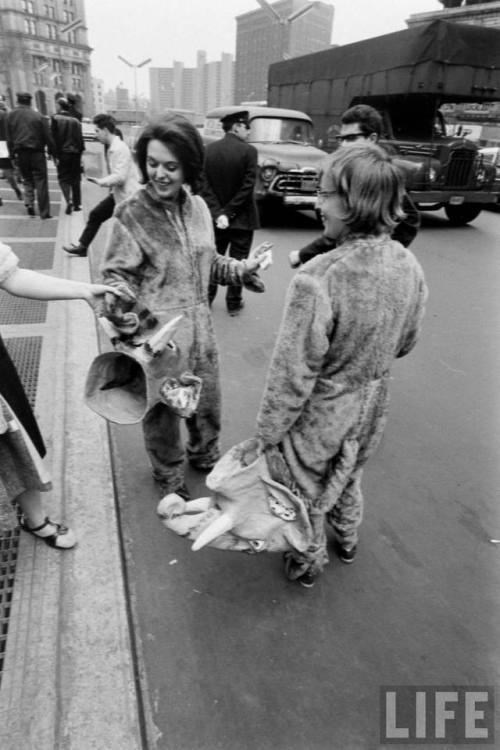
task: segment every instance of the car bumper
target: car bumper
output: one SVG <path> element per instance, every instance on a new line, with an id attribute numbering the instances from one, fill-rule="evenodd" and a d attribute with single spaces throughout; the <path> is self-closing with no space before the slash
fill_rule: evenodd
<path id="1" fill-rule="evenodd" d="M 476 203 L 486 204 L 498 202 L 498 193 L 493 192 L 477 191 L 415 191 L 410 189 L 409 194 L 413 201 L 420 206 L 440 204 L 441 205 L 458 205 Z"/>

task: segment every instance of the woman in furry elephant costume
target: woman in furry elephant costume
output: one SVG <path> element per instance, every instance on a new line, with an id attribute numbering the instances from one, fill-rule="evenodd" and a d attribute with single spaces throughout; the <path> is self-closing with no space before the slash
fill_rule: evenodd
<path id="1" fill-rule="evenodd" d="M 223 285 L 242 283 L 253 291 L 264 291 L 256 272 L 262 255 L 270 246 L 266 243 L 256 248 L 247 260 L 239 261 L 221 256 L 216 252 L 210 212 L 202 198 L 197 195 L 203 164 L 203 145 L 197 129 L 184 117 L 172 114 L 145 127 L 136 144 L 136 158 L 144 187 L 116 207 L 110 236 L 100 270 L 106 283 L 119 287 L 151 312 L 161 325 L 182 313 L 183 320 L 174 337 L 180 354 L 179 372 L 188 371 L 203 380 L 197 412 L 186 420 L 188 434 L 187 455 L 191 464 L 201 470 L 210 470 L 219 457 L 220 393 L 218 354 L 208 297 L 209 282 Z M 163 403 L 155 403 L 142 420 L 145 443 L 155 478 L 159 483 L 162 493 L 176 492 L 184 497 L 189 496 L 184 483 L 184 450 L 181 439 L 180 418 Z"/>
<path id="2" fill-rule="evenodd" d="M 389 236 L 394 226 L 404 215 L 400 207 L 404 189 L 402 179 L 390 158 L 377 145 L 339 150 L 324 163 L 318 199 L 327 235 L 337 240 L 336 248 L 311 260 L 296 274 L 288 290 L 284 313 L 257 420 L 257 433 L 267 455 L 279 453 L 287 470 L 280 480 L 286 482 L 287 472 L 295 488 L 306 500 L 314 531 L 314 541 L 305 553 L 286 552 L 285 569 L 288 577 L 310 587 L 327 560 L 324 516 L 334 529 L 338 554 L 345 563 L 353 562 L 364 505 L 360 485 L 364 462 L 380 442 L 386 419 L 390 367 L 395 358 L 406 355 L 416 343 L 424 313 L 427 290 L 422 269 L 413 254 Z"/>

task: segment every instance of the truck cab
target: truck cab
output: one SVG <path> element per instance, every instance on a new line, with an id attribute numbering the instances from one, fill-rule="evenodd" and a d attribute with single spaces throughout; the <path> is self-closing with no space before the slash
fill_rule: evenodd
<path id="1" fill-rule="evenodd" d="M 202 137 L 205 143 L 222 138 L 224 134 L 221 123 L 221 118 L 244 109 L 249 112 L 250 129 L 247 141 L 258 150 L 258 171 L 255 186 L 255 194 L 261 216 L 265 217 L 271 212 L 284 207 L 315 210 L 320 166 L 326 154 L 314 145 L 314 137 L 312 121 L 309 116 L 297 110 L 259 106 L 220 107 L 212 110 L 207 114 L 202 133 Z"/>
<path id="2" fill-rule="evenodd" d="M 385 131 L 380 142 L 404 171 L 407 189 L 416 205 L 420 210 L 436 210 L 443 207 L 450 222 L 457 226 L 467 224 L 478 216 L 484 205 L 496 199 L 495 170 L 488 162 L 475 143 L 462 137 L 448 136 L 445 118 L 439 108 L 439 98 L 416 94 L 403 97 L 397 96 L 382 99 L 366 97 L 362 100 L 354 100 L 353 104 L 364 103 L 375 107 L 383 117 Z"/>

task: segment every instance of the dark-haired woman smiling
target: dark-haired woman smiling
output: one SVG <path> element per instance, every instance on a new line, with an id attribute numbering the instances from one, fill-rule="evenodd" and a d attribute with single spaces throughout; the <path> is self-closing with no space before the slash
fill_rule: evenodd
<path id="1" fill-rule="evenodd" d="M 136 158 L 144 187 L 117 207 L 113 227 L 101 268 L 103 277 L 110 285 L 125 284 L 142 303 L 163 323 L 182 313 L 183 321 L 175 337 L 181 353 L 183 368 L 202 378 L 202 393 L 196 413 L 186 420 L 188 431 L 187 456 L 193 467 L 208 471 L 219 457 L 220 393 L 218 353 L 208 300 L 208 282 L 224 285 L 250 282 L 252 273 L 259 267 L 259 257 L 268 245 L 259 246 L 246 262 L 220 256 L 215 249 L 211 216 L 203 199 L 197 195 L 203 164 L 203 145 L 198 131 L 186 118 L 172 114 L 145 127 L 136 145 Z M 163 492 L 176 492 L 187 495 L 184 479 L 184 452 L 180 432 L 180 419 L 161 402 L 150 408 L 143 421 L 145 443 L 155 477 Z"/>

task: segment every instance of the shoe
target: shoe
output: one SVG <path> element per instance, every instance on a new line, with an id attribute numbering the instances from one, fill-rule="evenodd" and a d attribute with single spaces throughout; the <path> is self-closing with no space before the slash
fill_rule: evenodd
<path id="1" fill-rule="evenodd" d="M 53 215 L 47 215 L 45 216 L 41 216 L 39 217 L 43 220 L 55 218 L 51 216 Z"/>
<path id="2" fill-rule="evenodd" d="M 343 563 L 347 564 L 351 564 L 354 560 L 357 550 L 357 545 L 349 546 L 345 546 L 337 541 L 335 545 L 337 554 L 339 558 Z"/>
<path id="3" fill-rule="evenodd" d="M 15 190 L 16 195 L 18 199 L 22 201 L 23 199 L 23 195 L 21 190 L 17 189 L 18 190 Z"/>
<path id="4" fill-rule="evenodd" d="M 299 573 L 303 566 L 295 560 L 292 552 L 285 552 L 283 556 L 285 575 L 291 581 L 295 581 L 306 588 L 312 588 L 315 584 L 317 575 L 313 573 L 310 569 L 306 569 L 304 573 Z"/>
<path id="5" fill-rule="evenodd" d="M 302 576 L 300 576 L 296 579 L 299 584 L 306 588 L 312 588 L 315 584 L 316 580 L 316 576 L 310 571 L 306 571 Z"/>
<path id="6" fill-rule="evenodd" d="M 82 210 L 80 205 L 76 205 L 73 207 L 73 211 L 80 211 Z"/>
<path id="7" fill-rule="evenodd" d="M 71 202 L 70 201 L 67 205 L 65 212 L 66 215 L 71 215 L 73 210 L 73 206 Z"/>
<path id="8" fill-rule="evenodd" d="M 233 317 L 239 315 L 240 311 L 244 308 L 244 301 L 242 300 L 237 306 L 233 307 L 228 307 L 228 314 Z"/>
<path id="9" fill-rule="evenodd" d="M 27 212 L 29 216 L 35 216 L 35 210 L 33 206 L 27 206 Z"/>
<path id="10" fill-rule="evenodd" d="M 73 243 L 69 246 L 63 246 L 64 251 L 71 255 L 82 257 L 87 257 L 87 248 L 81 245 L 80 243 L 76 244 Z"/>
<path id="11" fill-rule="evenodd" d="M 37 527 L 31 528 L 28 524 L 26 518 L 22 517 L 20 521 L 20 525 L 23 530 L 41 540 L 51 547 L 58 549 L 69 549 L 75 546 L 77 542 L 73 532 L 68 528 L 61 524 L 52 521 L 46 516 L 44 523 Z M 52 526 L 56 528 L 56 531 L 45 535 L 41 533 L 47 526 Z"/>

